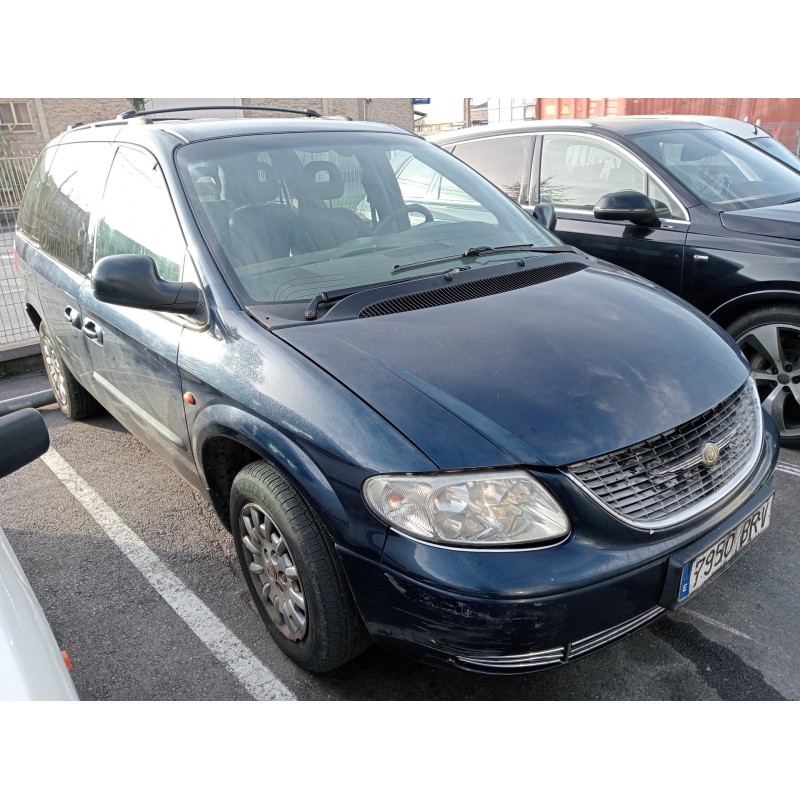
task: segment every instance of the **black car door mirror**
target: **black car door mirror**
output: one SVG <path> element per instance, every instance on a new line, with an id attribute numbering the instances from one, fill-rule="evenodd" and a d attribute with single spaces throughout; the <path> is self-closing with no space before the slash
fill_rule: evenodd
<path id="1" fill-rule="evenodd" d="M 531 215 L 542 225 L 547 229 L 551 231 L 555 231 L 557 219 L 555 208 L 550 203 L 539 203 L 532 210 Z"/>
<path id="2" fill-rule="evenodd" d="M 640 192 L 631 190 L 609 193 L 601 197 L 595 206 L 593 211 L 595 218 L 602 220 L 616 220 L 629 221 L 639 225 L 657 226 L 661 224 L 656 210 L 652 202 L 647 196 Z"/>
<path id="3" fill-rule="evenodd" d="M 164 280 L 159 274 L 153 258 L 143 255 L 126 254 L 107 256 L 99 260 L 95 265 L 91 275 L 93 295 L 99 300 L 115 305 L 174 313 L 192 314 L 202 306 L 202 295 L 198 286 L 190 282 L 173 282 Z"/>

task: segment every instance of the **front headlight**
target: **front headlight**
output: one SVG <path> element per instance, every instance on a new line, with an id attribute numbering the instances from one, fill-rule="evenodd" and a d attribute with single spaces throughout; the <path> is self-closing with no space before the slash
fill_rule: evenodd
<path id="1" fill-rule="evenodd" d="M 442 544 L 483 547 L 549 542 L 562 538 L 570 531 L 567 517 L 556 501 L 539 482 L 523 471 L 473 473 L 400 475 L 373 476 L 363 484 L 363 496 L 369 508 L 395 529 L 417 538 Z"/>

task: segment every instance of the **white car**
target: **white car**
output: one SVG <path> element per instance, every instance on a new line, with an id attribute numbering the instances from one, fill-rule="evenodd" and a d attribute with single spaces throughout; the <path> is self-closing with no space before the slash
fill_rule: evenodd
<path id="1" fill-rule="evenodd" d="M 0 528 L 0 700 L 75 700 L 79 699 L 62 654 L 35 594 L 4 532 Z M 49 436 L 43 418 L 34 409 L 26 409 L 0 418 L 0 477 L 4 477 L 45 452 L 49 446 Z"/>

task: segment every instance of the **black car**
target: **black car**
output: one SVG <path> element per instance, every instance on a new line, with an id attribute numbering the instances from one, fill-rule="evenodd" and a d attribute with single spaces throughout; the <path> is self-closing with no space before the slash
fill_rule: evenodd
<path id="1" fill-rule="evenodd" d="M 748 362 L 716 325 L 659 287 L 564 244 L 472 169 L 419 137 L 392 126 L 319 118 L 166 120 L 150 115 L 77 127 L 47 146 L 37 163 L 19 215 L 15 252 L 26 283 L 27 311 L 39 332 L 48 373 L 63 413 L 72 418 L 88 417 L 100 404 L 207 496 L 233 534 L 247 584 L 271 635 L 286 654 L 308 670 L 332 670 L 375 641 L 422 659 L 473 671 L 515 673 L 566 663 L 607 645 L 687 601 L 723 571 L 769 524 L 778 440 L 774 423 L 763 415 Z M 443 185 L 446 197 L 422 204 L 395 171 L 399 161 Z"/>
<path id="2" fill-rule="evenodd" d="M 800 445 L 800 174 L 732 134 L 693 122 L 654 118 L 617 117 L 491 125 L 434 136 L 432 140 L 478 170 L 520 204 L 531 210 L 539 203 L 549 203 L 557 209 L 557 233 L 563 241 L 644 276 L 687 300 L 729 331 L 751 363 L 764 407 L 777 424 L 783 445 Z"/>

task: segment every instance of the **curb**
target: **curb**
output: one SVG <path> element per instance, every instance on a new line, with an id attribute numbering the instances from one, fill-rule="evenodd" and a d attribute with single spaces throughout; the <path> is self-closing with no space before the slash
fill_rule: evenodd
<path id="1" fill-rule="evenodd" d="M 41 347 L 38 341 L 19 344 L 0 345 L 0 378 L 29 372 L 38 371 L 44 367 L 41 355 Z"/>

